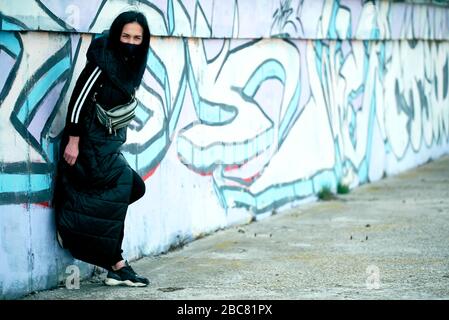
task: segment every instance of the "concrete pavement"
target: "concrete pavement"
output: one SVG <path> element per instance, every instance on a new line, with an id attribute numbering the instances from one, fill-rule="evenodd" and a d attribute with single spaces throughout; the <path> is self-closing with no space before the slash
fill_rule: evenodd
<path id="1" fill-rule="evenodd" d="M 69 290 L 63 287 L 30 295 L 24 299 L 449 299 L 449 158 L 447 156 L 418 168 L 378 182 L 361 186 L 346 195 L 339 195 L 337 200 L 305 204 L 299 207 L 247 225 L 226 229 L 190 243 L 182 248 L 159 256 L 144 258 L 131 264 L 135 270 L 150 278 L 152 284 L 145 288 L 106 287 L 102 283 L 105 273 L 81 282 L 80 289 Z"/>

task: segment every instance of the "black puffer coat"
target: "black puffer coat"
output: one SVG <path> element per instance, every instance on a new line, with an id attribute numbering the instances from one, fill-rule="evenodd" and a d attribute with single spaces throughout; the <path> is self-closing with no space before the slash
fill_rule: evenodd
<path id="1" fill-rule="evenodd" d="M 57 209 L 57 228 L 63 240 L 64 247 L 69 249 L 75 258 L 103 267 L 107 269 L 116 262 L 112 261 L 120 249 L 125 219 L 131 191 L 133 175 L 132 170 L 123 156 L 119 151 L 120 146 L 125 142 L 126 129 L 119 129 L 116 135 L 109 135 L 92 113 L 87 117 L 86 128 L 88 135 L 80 139 L 80 153 L 74 166 L 69 166 L 63 159 L 59 163 L 59 176 L 60 182 L 57 187 L 61 204 Z M 66 146 L 68 138 L 64 138 L 62 142 Z"/>
<path id="2" fill-rule="evenodd" d="M 57 228 L 63 240 L 64 245 L 72 254 L 77 259 L 109 269 L 111 265 L 116 263 L 115 259 L 120 249 L 123 236 L 125 218 L 130 199 L 133 180 L 133 171 L 120 151 L 121 147 L 126 140 L 126 128 L 118 129 L 116 133 L 110 134 L 105 127 L 100 124 L 95 114 L 94 102 L 90 93 L 85 106 L 86 115 L 82 122 L 79 146 L 79 155 L 74 166 L 69 166 L 62 157 L 66 145 L 68 141 L 68 133 L 64 133 L 61 142 L 61 157 L 58 166 L 54 200 Z M 104 49 L 99 39 L 91 45 L 88 54 L 88 59 L 100 67 L 103 72 L 101 87 L 102 92 L 98 92 L 98 97 L 102 98 L 102 104 L 112 106 L 123 103 L 122 99 L 116 97 L 115 101 L 107 101 L 107 97 L 117 90 L 124 76 L 116 72 L 116 68 L 110 68 L 111 64 L 104 56 Z M 120 88 L 128 100 L 131 87 L 125 85 Z"/>

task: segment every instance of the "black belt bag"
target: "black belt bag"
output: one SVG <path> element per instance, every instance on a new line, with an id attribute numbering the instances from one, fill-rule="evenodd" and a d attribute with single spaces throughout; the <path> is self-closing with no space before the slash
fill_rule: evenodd
<path id="1" fill-rule="evenodd" d="M 125 127 L 131 122 L 135 115 L 135 110 L 138 104 L 137 100 L 133 97 L 130 102 L 125 104 L 116 106 L 109 110 L 105 110 L 101 105 L 96 102 L 96 113 L 97 117 L 101 124 L 105 126 L 108 130 L 110 135 L 114 129 L 114 133 L 118 129 Z"/>

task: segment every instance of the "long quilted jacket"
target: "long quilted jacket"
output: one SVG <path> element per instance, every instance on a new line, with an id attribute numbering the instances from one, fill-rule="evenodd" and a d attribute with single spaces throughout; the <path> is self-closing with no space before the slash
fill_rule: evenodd
<path id="1" fill-rule="evenodd" d="M 120 248 L 125 219 L 132 185 L 132 170 L 119 149 L 126 139 L 126 128 L 118 130 L 116 134 L 110 135 L 91 112 L 86 118 L 85 129 L 89 133 L 80 139 L 80 152 L 75 165 L 69 166 L 63 159 L 59 163 L 57 191 L 60 205 L 56 207 L 57 227 L 65 245 L 75 258 L 106 268 L 112 266 L 114 256 Z M 64 138 L 63 146 L 68 139 Z"/>
<path id="2" fill-rule="evenodd" d="M 126 140 L 126 128 L 118 129 L 116 133 L 110 134 L 105 127 L 100 124 L 94 112 L 94 102 L 90 94 L 83 108 L 86 110 L 80 129 L 79 155 L 74 166 L 69 166 L 62 157 L 63 152 L 68 140 L 68 134 L 66 129 L 61 141 L 61 159 L 58 164 L 58 170 L 55 188 L 54 203 L 57 228 L 63 240 L 64 245 L 72 254 L 76 258 L 108 269 L 117 261 L 113 260 L 120 248 L 123 235 L 125 217 L 129 203 L 133 179 L 133 172 L 119 149 Z M 98 59 L 97 64 L 106 68 L 105 62 L 99 57 L 94 56 L 93 60 Z M 106 82 L 104 89 L 108 90 L 114 84 Z"/>

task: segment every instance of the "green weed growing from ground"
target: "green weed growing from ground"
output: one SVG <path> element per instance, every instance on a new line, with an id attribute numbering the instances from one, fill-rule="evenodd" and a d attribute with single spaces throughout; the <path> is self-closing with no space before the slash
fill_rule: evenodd
<path id="1" fill-rule="evenodd" d="M 324 186 L 318 193 L 318 199 L 324 201 L 334 200 L 337 199 L 337 198 L 333 192 L 332 192 L 330 187 L 328 186 Z"/>
<path id="2" fill-rule="evenodd" d="M 350 191 L 350 189 L 348 185 L 345 185 L 341 183 L 338 183 L 337 188 L 337 194 L 348 194 Z"/>

